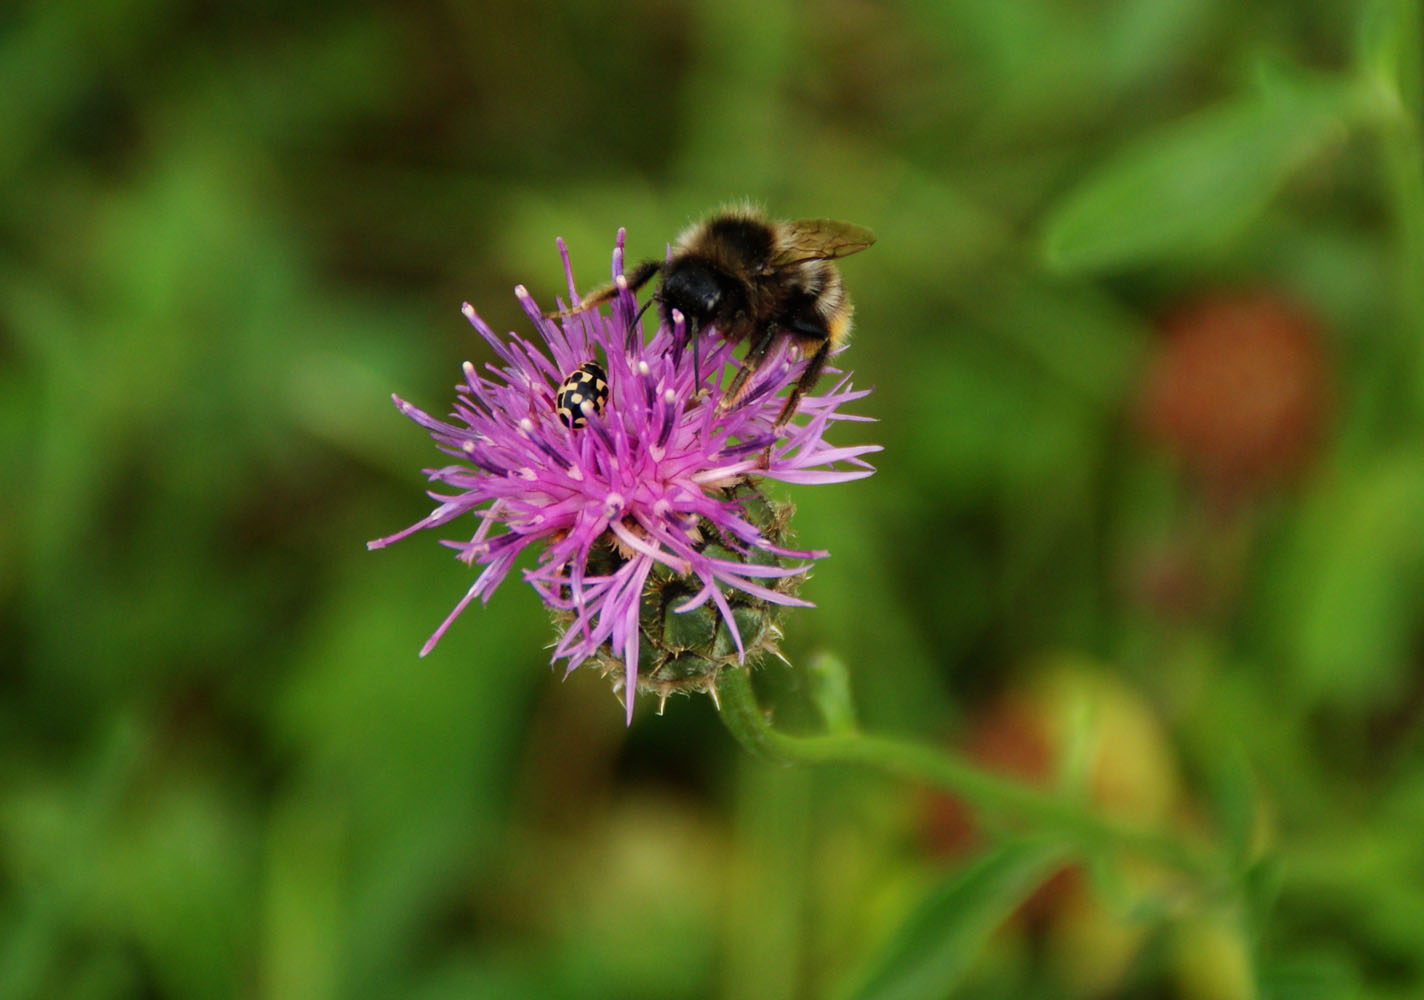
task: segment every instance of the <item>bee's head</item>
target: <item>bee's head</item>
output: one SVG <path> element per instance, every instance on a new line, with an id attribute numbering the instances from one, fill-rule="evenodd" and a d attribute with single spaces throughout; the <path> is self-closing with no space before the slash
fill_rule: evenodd
<path id="1" fill-rule="evenodd" d="M 740 307 L 738 291 L 735 283 L 709 264 L 696 258 L 685 258 L 668 266 L 661 285 L 662 312 L 669 318 L 673 309 L 679 310 L 695 328 L 716 323 L 735 313 Z"/>

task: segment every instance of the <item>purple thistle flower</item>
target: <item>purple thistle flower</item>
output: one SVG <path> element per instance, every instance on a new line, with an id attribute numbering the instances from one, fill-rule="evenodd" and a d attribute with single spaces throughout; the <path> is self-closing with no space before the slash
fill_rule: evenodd
<path id="1" fill-rule="evenodd" d="M 653 572 L 681 578 L 692 592 L 672 610 L 682 614 L 712 603 L 730 633 L 740 662 L 747 653 L 728 599 L 737 591 L 770 605 L 810 605 L 792 594 L 790 583 L 827 552 L 786 549 L 765 536 L 736 488 L 760 478 L 806 484 L 846 482 L 874 472 L 861 456 L 880 450 L 878 444 L 834 448 L 822 439 L 832 421 L 870 419 L 841 413 L 839 408 L 866 395 L 843 376 L 827 394 L 805 396 L 793 421 L 775 430 L 781 392 L 795 382 L 804 361 L 784 342 L 765 360 L 737 405 L 720 411 L 724 373 L 734 361 L 732 346 L 717 336 L 700 336 L 690 345 L 679 315 L 644 341 L 637 302 L 623 278 L 624 233 L 620 230 L 613 256 L 613 279 L 619 290 L 609 306 L 549 320 L 520 285 L 515 293 L 543 342 L 498 337 L 467 303 L 462 310 L 499 359 L 482 370 L 467 361 L 452 415 L 441 421 L 394 395 L 396 407 L 431 433 L 439 449 L 460 461 L 426 470 L 437 506 L 426 517 L 398 533 L 367 543 L 371 550 L 473 513 L 479 522 L 468 540 L 442 542 L 484 570 L 419 652 L 424 657 L 474 597 L 486 602 L 527 546 L 542 545 L 537 566 L 523 575 L 566 626 L 551 659 L 567 659 L 567 673 L 604 647 L 623 663 L 626 709 L 630 722 L 639 671 L 640 607 Z M 561 418 L 555 408 L 560 386 L 583 365 L 601 359 L 607 379 L 606 402 L 582 401 L 583 421 Z M 559 240 L 571 301 L 579 302 L 567 250 Z M 703 383 L 694 386 L 694 351 Z M 704 543 L 709 528 L 719 539 L 715 547 Z"/>

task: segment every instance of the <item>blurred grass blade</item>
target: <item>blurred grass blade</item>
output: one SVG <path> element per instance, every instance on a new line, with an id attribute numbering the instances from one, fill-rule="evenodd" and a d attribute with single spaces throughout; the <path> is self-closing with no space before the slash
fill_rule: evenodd
<path id="1" fill-rule="evenodd" d="M 1257 834 L 1259 804 L 1255 777 L 1243 746 L 1237 741 L 1222 750 L 1209 766 L 1208 788 L 1221 839 L 1235 867 L 1242 870 L 1251 862 Z"/>
<path id="2" fill-rule="evenodd" d="M 1283 866 L 1279 858 L 1273 855 L 1267 855 L 1250 865 L 1241 875 L 1241 895 L 1253 928 L 1267 926 L 1270 915 L 1275 908 L 1280 897 L 1283 874 Z"/>
<path id="3" fill-rule="evenodd" d="M 1344 133 L 1344 117 L 1352 107 L 1352 92 L 1346 81 L 1308 82 L 1273 78 L 1261 92 L 1231 100 L 1143 137 L 1111 158 L 1061 201 L 1045 226 L 1043 251 L 1049 267 L 1066 274 L 1121 268 L 1209 249 L 1231 237 L 1263 209 L 1290 173 Z"/>
<path id="4" fill-rule="evenodd" d="M 931 893 L 871 961 L 851 990 L 841 994 L 848 1000 L 914 1000 L 946 997 L 961 979 L 990 936 L 1029 895 L 1060 867 L 1068 853 L 1064 843 L 1039 839 L 1010 840 L 990 849 L 967 869 L 958 871 Z"/>
<path id="5" fill-rule="evenodd" d="M 1419 24 L 1420 8 L 1418 0 L 1373 0 L 1361 7 L 1358 47 L 1358 61 L 1364 74 L 1372 78 L 1398 101 L 1406 116 L 1417 118 L 1420 113 L 1421 98 L 1420 89 L 1424 81 L 1424 62 L 1421 58 L 1420 49 L 1424 28 Z"/>
<path id="6" fill-rule="evenodd" d="M 827 732 L 831 734 L 842 734 L 854 731 L 857 726 L 849 672 L 844 662 L 831 654 L 822 653 L 813 658 L 808 669 L 810 696 L 820 714 Z"/>

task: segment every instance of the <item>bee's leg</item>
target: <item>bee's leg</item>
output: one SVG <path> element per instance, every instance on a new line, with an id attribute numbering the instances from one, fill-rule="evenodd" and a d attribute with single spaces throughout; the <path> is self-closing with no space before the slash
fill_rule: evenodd
<path id="1" fill-rule="evenodd" d="M 612 282 L 591 291 L 581 300 L 579 304 L 566 309 L 542 313 L 545 319 L 567 318 L 587 311 L 611 300 L 618 292 L 618 286 Z"/>
<path id="2" fill-rule="evenodd" d="M 648 280 L 662 268 L 662 261 L 648 260 L 642 262 L 635 267 L 632 272 L 627 272 L 624 276 L 630 289 L 636 293 Z"/>
<path id="3" fill-rule="evenodd" d="M 785 425 L 795 413 L 804 394 L 813 387 L 818 380 L 828 358 L 831 346 L 831 338 L 827 336 L 820 340 L 819 345 L 807 364 L 801 376 L 791 390 L 783 407 L 776 420 L 774 427 L 778 429 Z"/>
<path id="4" fill-rule="evenodd" d="M 723 396 L 719 409 L 725 410 L 736 404 L 746 391 L 749 378 L 758 370 L 775 340 L 779 327 L 775 322 L 769 322 L 757 333 L 742 362 L 742 366 Z"/>
<path id="5" fill-rule="evenodd" d="M 619 293 L 618 283 L 610 282 L 593 290 L 586 295 L 577 306 L 564 310 L 544 313 L 544 319 L 563 318 L 581 313 L 609 301 Z M 649 260 L 641 263 L 624 276 L 630 290 L 637 292 L 662 267 L 660 262 Z"/>

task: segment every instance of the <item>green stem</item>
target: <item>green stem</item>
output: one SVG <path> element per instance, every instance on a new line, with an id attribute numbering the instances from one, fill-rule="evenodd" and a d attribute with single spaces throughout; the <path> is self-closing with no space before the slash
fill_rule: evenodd
<path id="1" fill-rule="evenodd" d="M 791 736 L 774 729 L 756 701 L 747 669 L 723 670 L 718 682 L 722 721 L 734 737 L 755 755 L 787 764 L 859 764 L 927 783 L 960 797 L 988 815 L 1030 823 L 1037 830 L 1060 833 L 1087 849 L 1117 848 L 1146 857 L 1211 883 L 1226 876 L 1225 864 L 1208 848 L 1161 832 L 1125 826 L 1111 821 L 1073 801 L 997 776 L 934 746 L 854 731 L 814 736 Z"/>
<path id="2" fill-rule="evenodd" d="M 1399 276 L 1404 331 L 1416 384 L 1413 388 L 1424 398 L 1424 360 L 1419 356 L 1424 347 L 1424 155 L 1417 123 L 1402 118 L 1390 124 L 1384 137 L 1384 161 L 1399 234 Z"/>
<path id="3" fill-rule="evenodd" d="M 1421 133 L 1420 113 L 1424 102 L 1424 69 L 1421 65 L 1420 48 L 1424 33 L 1419 22 L 1424 6 L 1419 0 L 1397 0 L 1375 4 L 1375 16 L 1367 21 L 1362 106 L 1374 122 L 1380 139 L 1383 171 L 1397 232 L 1399 269 L 1398 274 L 1401 313 L 1400 332 L 1406 370 L 1414 382 L 1415 402 L 1424 405 L 1424 137 Z"/>

